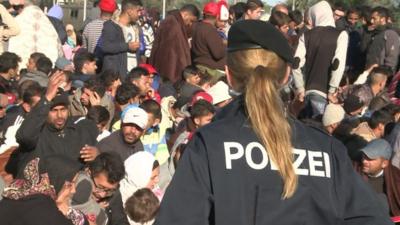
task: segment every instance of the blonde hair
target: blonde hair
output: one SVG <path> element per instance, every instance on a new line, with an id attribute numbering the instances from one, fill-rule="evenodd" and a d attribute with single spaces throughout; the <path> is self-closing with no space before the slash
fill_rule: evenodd
<path id="1" fill-rule="evenodd" d="M 231 73 L 232 83 L 235 90 L 245 94 L 245 106 L 253 129 L 265 147 L 271 161 L 277 168 L 284 182 L 284 186 L 282 196 L 285 199 L 292 197 L 296 190 L 298 180 L 293 167 L 293 158 L 291 142 L 291 129 L 284 112 L 283 104 L 278 89 L 285 76 L 287 67 L 285 62 L 275 53 L 264 49 L 251 49 L 228 53 L 228 66 Z"/>

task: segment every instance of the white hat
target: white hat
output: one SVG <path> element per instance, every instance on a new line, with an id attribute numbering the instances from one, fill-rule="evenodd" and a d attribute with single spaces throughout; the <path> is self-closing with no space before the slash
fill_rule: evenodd
<path id="1" fill-rule="evenodd" d="M 229 93 L 229 89 L 228 85 L 224 82 L 223 81 L 219 81 L 207 91 L 208 94 L 212 96 L 213 102 L 214 105 L 224 101 L 232 98 L 232 97 Z"/>
<path id="2" fill-rule="evenodd" d="M 326 127 L 335 123 L 339 123 L 340 122 L 344 119 L 345 113 L 345 112 L 342 106 L 338 104 L 328 104 L 325 109 L 322 120 L 323 125 Z"/>
<path id="3" fill-rule="evenodd" d="M 125 112 L 121 120 L 123 124 L 129 123 L 137 125 L 139 127 L 144 130 L 145 129 L 148 122 L 148 114 L 142 108 L 136 107 L 131 107 Z"/>

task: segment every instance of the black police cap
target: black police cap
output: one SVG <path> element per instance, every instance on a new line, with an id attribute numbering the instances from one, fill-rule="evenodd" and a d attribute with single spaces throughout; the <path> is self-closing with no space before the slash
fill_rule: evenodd
<path id="1" fill-rule="evenodd" d="M 263 21 L 257 20 L 241 20 L 233 24 L 229 31 L 228 38 L 228 52 L 239 51 L 237 50 L 256 49 L 261 48 L 269 50 L 274 52 L 284 60 L 289 63 L 293 63 L 294 62 L 292 49 L 290 47 L 287 40 L 274 26 L 269 23 Z"/>

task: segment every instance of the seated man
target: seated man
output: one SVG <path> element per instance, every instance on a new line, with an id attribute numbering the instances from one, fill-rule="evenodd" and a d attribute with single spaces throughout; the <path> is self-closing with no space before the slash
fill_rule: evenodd
<path id="1" fill-rule="evenodd" d="M 384 169 L 389 166 L 390 161 L 389 161 L 392 155 L 392 149 L 390 145 L 386 140 L 382 139 L 375 139 L 369 143 L 360 151 L 363 153 L 362 162 L 362 171 L 368 178 L 368 182 L 371 187 L 379 194 L 380 199 L 387 210 L 389 212 L 388 200 L 385 192 L 385 188 Z"/>
<path id="2" fill-rule="evenodd" d="M 91 161 L 101 152 L 116 152 L 121 158 L 123 162 L 131 155 L 139 151 L 143 151 L 143 145 L 140 139 L 147 125 L 148 121 L 148 116 L 146 112 L 142 109 L 138 107 L 133 106 L 127 109 L 123 113 L 121 123 L 121 129 L 114 132 L 109 136 L 98 143 L 96 147 L 90 146 L 86 146 L 82 149 L 81 154 L 82 158 L 86 161 Z"/>

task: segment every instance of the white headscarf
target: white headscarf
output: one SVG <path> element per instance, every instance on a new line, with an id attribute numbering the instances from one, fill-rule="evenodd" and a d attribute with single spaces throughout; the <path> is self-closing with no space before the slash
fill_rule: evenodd
<path id="1" fill-rule="evenodd" d="M 151 153 L 143 151 L 141 151 L 132 155 L 127 159 L 126 159 L 124 163 L 125 167 L 125 175 L 124 179 L 120 183 L 120 190 L 122 198 L 124 204 L 128 198 L 133 195 L 136 190 L 146 187 L 150 180 L 153 168 L 154 161 L 156 160 L 154 156 Z"/>

